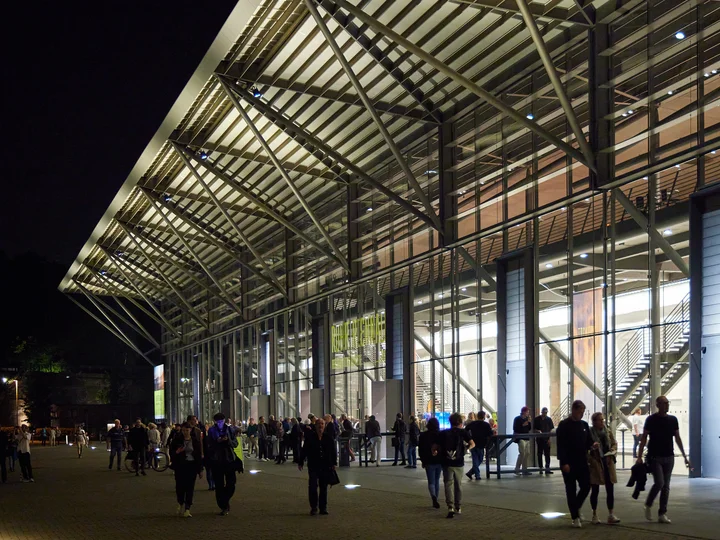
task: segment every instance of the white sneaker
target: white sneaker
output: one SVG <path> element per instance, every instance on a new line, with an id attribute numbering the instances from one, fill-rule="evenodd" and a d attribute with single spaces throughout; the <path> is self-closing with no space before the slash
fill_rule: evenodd
<path id="1" fill-rule="evenodd" d="M 596 513 L 593 513 L 591 520 L 592 524 L 599 524 L 600 522 L 600 521 Z"/>
<path id="2" fill-rule="evenodd" d="M 573 520 L 572 521 L 572 527 L 575 528 L 582 528 L 582 524 L 580 518 L 578 518 Z"/>
<path id="3" fill-rule="evenodd" d="M 182 515 L 183 518 L 188 518 L 192 517 L 191 513 L 190 513 L 189 509 L 186 509 Z"/>
<path id="4" fill-rule="evenodd" d="M 607 523 L 610 524 L 615 524 L 620 523 L 621 520 L 614 515 L 615 514 L 610 514 L 608 517 Z"/>
<path id="5" fill-rule="evenodd" d="M 180 504 L 178 504 L 176 508 L 176 513 L 178 516 L 182 515 L 182 514 L 184 510 L 184 505 Z"/>
<path id="6" fill-rule="evenodd" d="M 658 522 L 664 524 L 670 524 L 672 523 L 670 519 L 668 518 L 666 514 L 662 514 L 658 516 Z"/>
<path id="7" fill-rule="evenodd" d="M 651 507 L 645 505 L 644 508 L 645 519 L 649 521 L 653 521 Z"/>
<path id="8" fill-rule="evenodd" d="M 588 521 L 585 516 L 581 513 L 579 513 L 579 518 L 581 522 L 583 521 L 587 522 Z"/>
<path id="9" fill-rule="evenodd" d="M 34 478 L 32 478 L 28 481 L 31 483 L 35 483 L 35 482 Z"/>

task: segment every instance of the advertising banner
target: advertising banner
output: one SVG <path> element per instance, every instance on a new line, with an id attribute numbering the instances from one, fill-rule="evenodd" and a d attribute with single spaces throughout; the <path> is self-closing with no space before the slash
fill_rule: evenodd
<path id="1" fill-rule="evenodd" d="M 154 367 L 154 416 L 156 420 L 165 419 L 165 404 L 164 389 L 165 385 L 164 372 L 164 365 L 159 365 Z"/>

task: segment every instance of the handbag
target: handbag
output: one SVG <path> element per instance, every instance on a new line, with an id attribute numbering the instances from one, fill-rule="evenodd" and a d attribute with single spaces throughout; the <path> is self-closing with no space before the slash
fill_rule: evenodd
<path id="1" fill-rule="evenodd" d="M 331 468 L 328 472 L 327 479 L 328 486 L 332 487 L 333 486 L 340 484 L 340 480 L 336 470 Z"/>

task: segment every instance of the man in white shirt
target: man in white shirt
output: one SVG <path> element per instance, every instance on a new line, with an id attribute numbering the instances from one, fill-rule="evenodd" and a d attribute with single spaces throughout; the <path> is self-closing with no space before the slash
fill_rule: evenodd
<path id="1" fill-rule="evenodd" d="M 34 481 L 30 456 L 30 445 L 31 435 L 26 425 L 21 425 L 21 431 L 15 436 L 18 443 L 18 457 L 20 462 L 21 470 L 23 478 L 22 482 L 34 482 Z"/>
<path id="2" fill-rule="evenodd" d="M 645 418 L 642 414 L 641 408 L 637 408 L 634 412 L 630 419 L 632 428 L 632 432 L 634 441 L 633 448 L 633 458 L 637 458 L 637 449 L 639 444 L 642 437 L 643 430 L 644 426 Z"/>

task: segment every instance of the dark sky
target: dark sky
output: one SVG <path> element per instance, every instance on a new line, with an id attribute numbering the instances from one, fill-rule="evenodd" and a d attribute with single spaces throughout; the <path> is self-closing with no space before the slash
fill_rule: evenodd
<path id="1" fill-rule="evenodd" d="M 0 250 L 12 256 L 31 251 L 69 267 L 208 48 L 237 1 L 233 0 L 193 1 L 134 1 L 10 2 L 2 8 L 3 57 L 2 80 L 3 162 L 7 165 L 0 179 Z"/>

